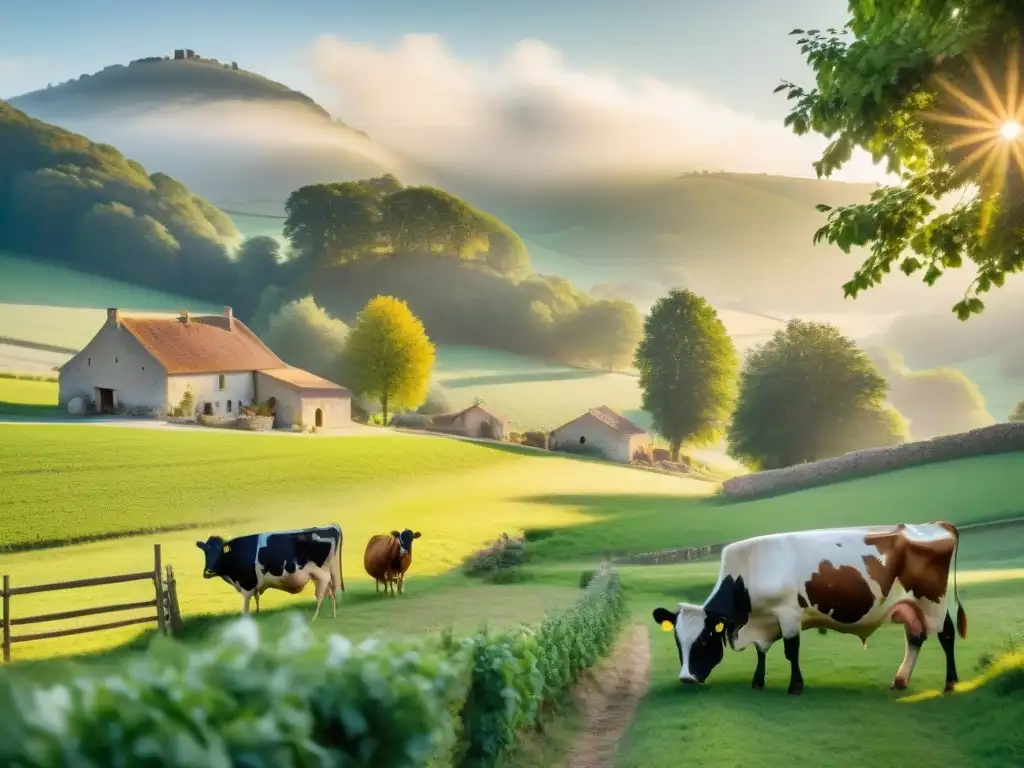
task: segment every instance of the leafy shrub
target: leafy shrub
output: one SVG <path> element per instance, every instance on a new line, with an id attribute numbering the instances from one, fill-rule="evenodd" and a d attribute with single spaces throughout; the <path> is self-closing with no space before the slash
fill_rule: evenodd
<path id="1" fill-rule="evenodd" d="M 175 411 L 175 416 L 193 417 L 195 412 L 195 398 L 190 388 L 187 384 L 179 404 Z"/>
<path id="2" fill-rule="evenodd" d="M 596 572 L 593 570 L 586 570 L 580 573 L 580 588 L 583 589 L 587 588 L 593 580 Z"/>
<path id="3" fill-rule="evenodd" d="M 582 672 L 610 650 L 626 613 L 617 573 L 602 569 L 577 604 L 564 615 L 548 617 L 535 629 L 526 627 L 495 634 L 485 631 L 457 641 L 449 637 L 371 638 L 355 646 L 340 635 L 316 636 L 305 618 L 292 614 L 286 624 L 258 624 L 248 616 L 233 621 L 204 642 L 188 645 L 158 639 L 145 654 L 128 657 L 116 672 L 68 664 L 66 682 L 47 686 L 10 672 L 0 679 L 0 764 L 47 768 L 74 765 L 259 767 L 268 766 L 493 766 L 511 749 L 517 732 L 536 725 L 542 707 L 560 697 Z"/>
<path id="4" fill-rule="evenodd" d="M 520 538 L 510 538 L 507 533 L 502 533 L 498 538 L 491 542 L 483 549 L 470 556 L 462 566 L 468 575 L 481 576 L 494 583 L 510 583 L 519 579 L 519 574 L 514 572 L 527 558 L 524 540 Z"/>
<path id="5" fill-rule="evenodd" d="M 548 437 L 545 432 L 537 431 L 527 431 L 521 435 L 521 444 L 532 447 L 546 449 L 548 448 Z"/>

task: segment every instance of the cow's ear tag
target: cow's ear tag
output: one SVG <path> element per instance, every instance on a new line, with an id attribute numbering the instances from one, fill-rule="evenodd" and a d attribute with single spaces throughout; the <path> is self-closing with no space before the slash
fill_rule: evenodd
<path id="1" fill-rule="evenodd" d="M 222 551 L 224 552 L 222 553 L 226 553 L 230 552 L 230 546 L 225 544 Z"/>
<path id="2" fill-rule="evenodd" d="M 674 624 L 667 620 L 662 622 L 661 621 L 661 626 L 664 631 L 672 631 L 674 628 Z"/>
<path id="3" fill-rule="evenodd" d="M 723 631 L 724 627 L 724 623 L 720 622 L 715 626 L 715 631 L 716 633 L 720 633 Z"/>

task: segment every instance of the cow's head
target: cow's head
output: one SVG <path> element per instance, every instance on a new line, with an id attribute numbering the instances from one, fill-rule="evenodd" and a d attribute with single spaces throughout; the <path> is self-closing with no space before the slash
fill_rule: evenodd
<path id="1" fill-rule="evenodd" d="M 682 683 L 703 683 L 712 671 L 723 659 L 725 645 L 748 620 L 751 609 L 749 594 L 741 577 L 734 578 L 730 575 L 722 579 L 715 591 L 703 606 L 680 602 L 678 610 L 674 612 L 659 607 L 653 611 L 653 618 L 663 629 L 674 632 L 681 665 L 679 678 Z"/>
<path id="2" fill-rule="evenodd" d="M 399 541 L 400 547 L 400 556 L 404 557 L 407 554 L 411 554 L 414 539 L 420 538 L 421 532 L 414 532 L 409 529 L 405 529 L 400 533 L 396 530 L 391 531 L 391 535 Z"/>
<path id="3" fill-rule="evenodd" d="M 680 662 L 679 680 L 684 683 L 703 683 L 716 665 L 722 661 L 727 628 L 724 622 L 717 617 L 709 616 L 702 606 L 680 602 L 678 611 L 673 612 L 660 607 L 653 611 L 653 618 L 665 631 L 674 631 Z"/>
<path id="4" fill-rule="evenodd" d="M 213 578 L 222 574 L 222 566 L 226 565 L 226 556 L 230 551 L 230 545 L 222 538 L 218 536 L 211 536 L 204 542 L 197 541 L 195 545 L 205 553 L 205 562 L 203 574 L 204 578 Z"/>

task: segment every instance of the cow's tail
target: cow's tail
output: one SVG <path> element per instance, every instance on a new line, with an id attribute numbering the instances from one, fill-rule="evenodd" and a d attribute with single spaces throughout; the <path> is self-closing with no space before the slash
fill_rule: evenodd
<path id="1" fill-rule="evenodd" d="M 943 524 L 953 535 L 955 540 L 955 544 L 953 564 L 953 582 L 954 594 L 957 604 L 956 628 L 961 639 L 965 639 L 967 632 L 967 618 L 959 595 L 957 583 L 957 567 L 959 548 L 959 532 L 955 525 L 949 523 Z"/>

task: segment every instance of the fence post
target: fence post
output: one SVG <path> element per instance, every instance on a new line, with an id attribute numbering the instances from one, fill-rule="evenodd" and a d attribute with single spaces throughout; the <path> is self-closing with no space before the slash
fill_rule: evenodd
<path id="1" fill-rule="evenodd" d="M 167 577 L 166 582 L 166 588 L 168 608 L 168 615 L 171 635 L 176 637 L 181 635 L 182 629 L 182 624 L 178 600 L 175 580 L 172 567 L 169 564 L 166 568 Z"/>
<path id="2" fill-rule="evenodd" d="M 166 616 L 164 610 L 164 604 L 162 584 L 161 545 L 157 543 L 154 546 L 154 579 L 155 595 L 157 607 L 157 619 L 159 631 L 166 635 Z"/>
<path id="3" fill-rule="evenodd" d="M 10 615 L 10 579 L 9 575 L 3 575 L 2 613 L 3 628 L 2 637 L 2 654 L 4 663 L 10 662 L 11 650 Z"/>

